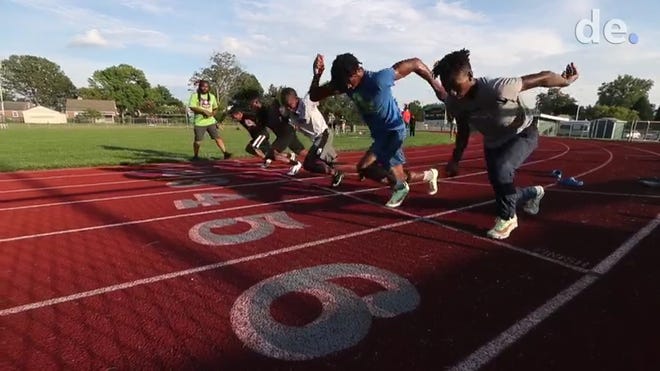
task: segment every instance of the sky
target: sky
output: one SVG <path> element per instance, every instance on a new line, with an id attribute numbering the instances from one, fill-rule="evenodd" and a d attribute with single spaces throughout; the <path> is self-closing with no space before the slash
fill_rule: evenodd
<path id="1" fill-rule="evenodd" d="M 0 0 L 0 11 L 2 15 L 3 41 L 0 45 L 0 60 L 17 53 L 45 57 L 58 64 L 78 87 L 87 86 L 87 80 L 95 70 L 126 63 L 143 70 L 151 83 L 167 86 L 179 99 L 188 100 L 188 81 L 193 73 L 207 64 L 212 53 L 226 51 L 235 54 L 243 68 L 257 77 L 265 89 L 269 84 L 290 86 L 301 92 L 307 91 L 312 75 L 312 64 L 317 52 L 325 56 L 328 66 L 337 54 L 352 52 L 369 71 L 385 68 L 404 58 L 417 57 L 430 66 L 449 52 L 464 48 L 470 49 L 473 69 L 476 76 L 502 77 L 517 76 L 548 70 L 559 72 L 570 62 L 575 62 L 581 75 L 578 81 L 563 91 L 575 97 L 580 105 L 595 104 L 599 85 L 626 73 L 656 81 L 649 97 L 652 103 L 660 105 L 660 29 L 657 22 L 660 6 L 657 0 L 620 1 L 604 0 L 506 1 L 474 0 L 227 0 L 220 1 L 136 0 L 95 1 L 68 0 Z M 419 99 L 424 104 L 438 102 L 429 85 L 417 76 L 412 75 L 399 81 L 393 89 L 399 104 Z M 593 9 L 598 11 L 599 22 L 592 22 L 600 42 L 583 44 L 576 38 L 576 25 L 583 19 L 593 20 Z M 610 43 L 604 38 L 608 22 L 614 19 L 624 23 L 627 33 L 622 36 L 623 43 Z M 533 107 L 535 95 L 545 90 L 534 89 L 523 94 L 523 101 Z M 581 33 L 589 36 L 590 28 Z M 631 33 L 636 44 L 629 42 Z"/>

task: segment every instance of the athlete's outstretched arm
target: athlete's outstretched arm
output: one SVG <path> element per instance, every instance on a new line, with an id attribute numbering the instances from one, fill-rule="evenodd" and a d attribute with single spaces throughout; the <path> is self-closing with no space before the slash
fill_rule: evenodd
<path id="1" fill-rule="evenodd" d="M 428 82 L 440 100 L 444 101 L 447 97 L 447 93 L 438 80 L 434 79 L 431 71 L 427 65 L 422 62 L 419 58 L 412 58 L 404 60 L 395 63 L 392 68 L 395 70 L 395 81 L 405 77 L 414 72 L 423 79 Z"/>
<path id="2" fill-rule="evenodd" d="M 550 88 L 559 87 L 559 88 L 568 86 L 578 79 L 579 75 L 578 71 L 575 65 L 572 63 L 567 66 L 565 70 L 561 75 L 550 71 L 544 71 L 534 74 L 522 76 L 522 91 L 523 91 L 538 87 L 546 87 Z"/>

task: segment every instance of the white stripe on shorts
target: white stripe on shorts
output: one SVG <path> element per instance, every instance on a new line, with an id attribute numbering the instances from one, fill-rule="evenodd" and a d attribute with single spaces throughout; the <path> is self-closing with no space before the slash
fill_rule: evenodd
<path id="1" fill-rule="evenodd" d="M 252 147 L 256 149 L 256 148 L 260 147 L 260 146 L 262 143 L 266 138 L 266 136 L 264 135 L 259 135 L 253 142 L 253 143 Z"/>

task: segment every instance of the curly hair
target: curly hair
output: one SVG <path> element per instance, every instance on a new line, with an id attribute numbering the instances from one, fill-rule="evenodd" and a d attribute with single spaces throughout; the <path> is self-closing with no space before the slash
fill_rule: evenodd
<path id="1" fill-rule="evenodd" d="M 346 91 L 349 78 L 359 69 L 361 63 L 352 53 L 346 53 L 337 56 L 332 65 L 331 70 L 331 83 L 335 89 L 341 92 L 345 92 Z"/>

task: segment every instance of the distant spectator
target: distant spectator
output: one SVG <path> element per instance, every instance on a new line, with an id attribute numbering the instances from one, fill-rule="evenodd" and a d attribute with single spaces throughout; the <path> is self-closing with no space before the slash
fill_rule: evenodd
<path id="1" fill-rule="evenodd" d="M 345 134 L 346 132 L 346 121 L 342 114 L 342 116 L 340 118 L 339 123 L 339 127 L 340 133 Z"/>
<path id="2" fill-rule="evenodd" d="M 414 115 L 412 113 L 410 116 L 409 129 L 410 127 L 410 136 L 415 136 L 416 123 L 416 119 Z"/>
<path id="3" fill-rule="evenodd" d="M 406 103 L 402 112 L 402 115 L 404 122 L 407 126 L 410 124 L 411 116 L 411 110 L 410 112 L 409 107 Z"/>

